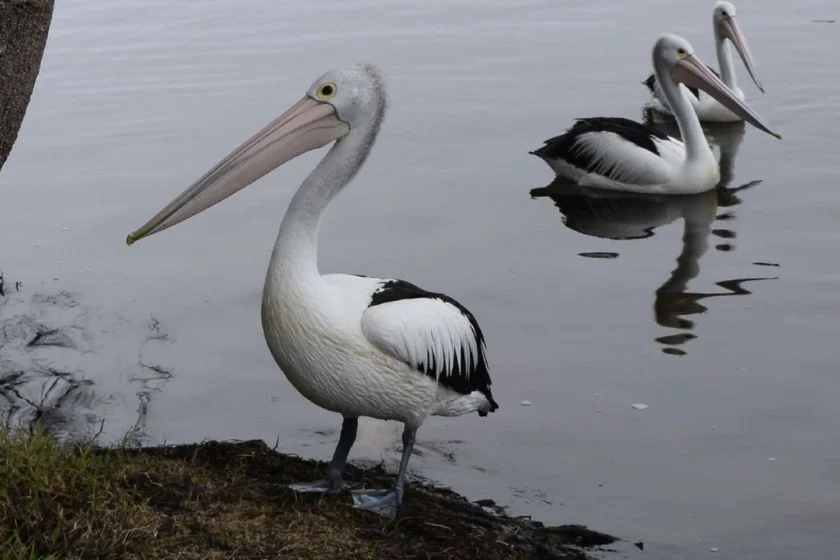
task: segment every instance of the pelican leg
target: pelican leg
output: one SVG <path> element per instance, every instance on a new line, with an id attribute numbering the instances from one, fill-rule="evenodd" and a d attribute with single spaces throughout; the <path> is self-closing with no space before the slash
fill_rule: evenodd
<path id="1" fill-rule="evenodd" d="M 355 507 L 380 514 L 385 517 L 394 518 L 403 501 L 406 474 L 409 460 L 412 453 L 416 438 L 416 429 L 406 425 L 402 434 L 403 448 L 399 471 L 395 482 L 392 488 L 388 490 L 375 490 L 353 491 L 352 494 Z"/>
<path id="2" fill-rule="evenodd" d="M 342 490 L 345 486 L 343 479 L 343 472 L 350 451 L 356 439 L 358 424 L 358 418 L 344 418 L 339 440 L 328 468 L 326 477 L 322 480 L 311 482 L 290 484 L 289 488 L 298 492 L 313 492 L 317 493 L 334 492 Z"/>

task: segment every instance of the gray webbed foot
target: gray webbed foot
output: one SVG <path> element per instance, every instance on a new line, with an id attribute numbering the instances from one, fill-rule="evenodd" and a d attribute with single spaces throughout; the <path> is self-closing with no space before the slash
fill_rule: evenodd
<path id="1" fill-rule="evenodd" d="M 385 517 L 394 519 L 402 503 L 402 492 L 395 488 L 387 490 L 372 490 L 356 491 L 352 492 L 353 501 L 356 508 L 373 512 Z"/>
<path id="2" fill-rule="evenodd" d="M 391 519 L 395 517 L 403 501 L 407 466 L 415 443 L 416 429 L 406 425 L 403 434 L 403 450 L 398 475 L 393 487 L 388 490 L 376 490 L 354 491 L 352 494 L 355 508 L 370 511 Z"/>
<path id="3" fill-rule="evenodd" d="M 339 492 L 344 489 L 346 485 L 343 480 L 332 480 L 328 478 L 310 482 L 294 483 L 287 485 L 292 491 L 303 493 L 332 493 Z"/>

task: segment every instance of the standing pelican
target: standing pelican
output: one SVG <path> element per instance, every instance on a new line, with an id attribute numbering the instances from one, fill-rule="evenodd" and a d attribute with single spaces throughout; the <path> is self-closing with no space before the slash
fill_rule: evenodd
<path id="1" fill-rule="evenodd" d="M 175 225 L 225 199 L 291 159 L 335 141 L 333 146 L 296 192 L 282 222 L 269 263 L 262 300 L 262 324 L 269 350 L 293 386 L 311 402 L 344 416 L 340 437 L 324 480 L 292 486 L 299 491 L 337 491 L 344 487 L 342 473 L 356 436 L 359 416 L 403 422 L 402 457 L 396 481 L 389 491 L 353 491 L 355 506 L 393 518 L 402 502 L 407 467 L 415 441 L 415 433 L 429 415 L 456 416 L 476 411 L 482 417 L 499 408 L 492 395 L 482 332 L 472 313 L 445 294 L 426 291 L 406 281 L 341 274 L 321 275 L 317 264 L 317 244 L 320 219 L 329 202 L 350 182 L 363 165 L 372 149 L 386 110 L 385 83 L 373 65 L 360 65 L 328 72 L 316 81 L 301 100 L 220 162 L 127 239 L 128 244 Z"/>
<path id="2" fill-rule="evenodd" d="M 731 52 L 726 40 L 733 44 L 753 81 L 760 91 L 764 93 L 763 87 L 757 78 L 751 52 L 745 36 L 737 23 L 735 6 L 729 1 L 718 1 L 715 5 L 713 13 L 713 28 L 716 53 L 722 81 L 730 88 L 741 101 L 745 98 L 743 91 L 738 87 Z M 718 122 L 731 122 L 742 121 L 741 117 L 728 109 L 714 98 L 690 85 L 687 89 L 690 93 L 689 98 L 691 104 L 701 121 Z M 651 99 L 646 106 L 662 115 L 673 116 L 658 84 L 654 72 L 642 83 L 650 90 Z M 686 85 L 680 88 L 686 89 Z"/>
<path id="3" fill-rule="evenodd" d="M 688 94 L 680 90 L 679 83 L 702 89 L 754 126 L 778 138 L 761 119 L 703 64 L 687 41 L 675 35 L 665 33 L 655 42 L 652 54 L 654 70 L 666 101 L 671 108 L 684 142 L 668 136 L 654 128 L 625 118 L 581 118 L 564 134 L 545 141 L 545 145 L 530 153 L 540 157 L 561 177 L 585 187 L 594 187 L 613 190 L 657 194 L 687 194 L 703 192 L 714 188 L 719 180 L 718 164 L 704 135 L 700 122 L 688 99 Z"/>

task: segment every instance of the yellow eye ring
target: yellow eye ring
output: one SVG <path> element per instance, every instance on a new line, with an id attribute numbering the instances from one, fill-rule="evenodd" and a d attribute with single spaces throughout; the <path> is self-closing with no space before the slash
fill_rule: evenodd
<path id="1" fill-rule="evenodd" d="M 326 101 L 332 98 L 336 95 L 337 91 L 337 86 L 333 83 L 324 83 L 318 87 L 315 93 L 316 98 L 322 101 Z"/>
<path id="2" fill-rule="evenodd" d="M 678 56 L 683 57 L 687 56 L 687 52 L 686 50 L 682 48 L 678 48 L 677 51 Z"/>

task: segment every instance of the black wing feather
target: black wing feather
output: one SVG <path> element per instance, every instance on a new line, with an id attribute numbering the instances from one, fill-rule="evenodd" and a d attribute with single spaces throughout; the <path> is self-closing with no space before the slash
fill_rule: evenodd
<path id="1" fill-rule="evenodd" d="M 403 280 L 389 280 L 373 293 L 369 307 L 401 300 L 416 299 L 436 299 L 455 306 L 469 321 L 475 334 L 478 352 L 478 356 L 472 362 L 472 370 L 466 371 L 467 360 L 462 348 L 460 363 L 453 363 L 450 371 L 444 372 L 438 377 L 436 373 L 436 363 L 429 363 L 419 364 L 417 369 L 446 387 L 458 393 L 466 395 L 474 391 L 479 391 L 486 396 L 491 405 L 491 411 L 495 411 L 499 407 L 493 398 L 490 386 L 492 384 L 485 352 L 485 343 L 482 331 L 476 319 L 470 311 L 454 299 L 444 294 L 427 291 L 415 285 Z M 487 412 L 479 410 L 479 416 L 486 416 Z"/>
<path id="2" fill-rule="evenodd" d="M 655 88 L 656 80 L 655 75 L 652 73 L 641 83 L 646 86 L 653 95 L 655 92 Z"/>
<path id="3" fill-rule="evenodd" d="M 652 138 L 668 139 L 668 136 L 659 130 L 648 125 L 630 119 L 618 117 L 595 117 L 577 119 L 574 125 L 563 134 L 545 141 L 542 147 L 529 153 L 545 159 L 562 159 L 574 166 L 587 171 L 603 173 L 598 167 L 598 163 L 595 156 L 580 148 L 579 140 L 582 135 L 588 133 L 614 133 L 644 149 L 658 156 L 659 152 Z"/>

